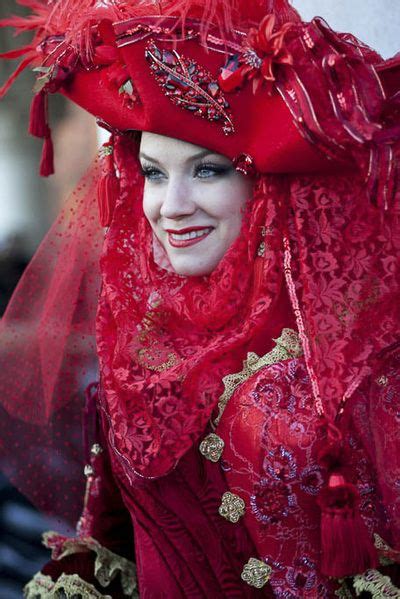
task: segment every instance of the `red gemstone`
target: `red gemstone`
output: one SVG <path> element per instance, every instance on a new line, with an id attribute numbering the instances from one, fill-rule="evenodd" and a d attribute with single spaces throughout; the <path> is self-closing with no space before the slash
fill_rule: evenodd
<path id="1" fill-rule="evenodd" d="M 168 66 L 172 66 L 174 65 L 176 61 L 175 57 L 172 52 L 168 51 L 169 50 L 164 50 L 163 53 L 163 63 L 167 64 Z"/>
<path id="2" fill-rule="evenodd" d="M 216 82 L 212 82 L 208 84 L 208 90 L 212 97 L 215 97 L 218 93 L 220 89 L 217 83 Z"/>

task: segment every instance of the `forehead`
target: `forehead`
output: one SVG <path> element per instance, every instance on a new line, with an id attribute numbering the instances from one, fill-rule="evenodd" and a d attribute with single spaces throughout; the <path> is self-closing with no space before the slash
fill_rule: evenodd
<path id="1" fill-rule="evenodd" d="M 228 161 L 225 157 L 200 146 L 196 145 L 174 138 L 168 137 L 153 133 L 147 132 L 143 132 L 141 136 L 140 151 L 140 156 L 144 158 L 149 158 L 156 161 L 177 162 L 186 162 L 195 160 L 207 156 L 216 156 L 223 160 Z"/>

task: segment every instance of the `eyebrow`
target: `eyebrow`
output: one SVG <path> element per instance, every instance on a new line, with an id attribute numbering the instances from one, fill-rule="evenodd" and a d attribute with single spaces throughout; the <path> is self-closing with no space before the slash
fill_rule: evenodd
<path id="1" fill-rule="evenodd" d="M 209 150 L 201 150 L 201 151 L 197 153 L 190 156 L 187 160 L 187 162 L 191 162 L 205 157 L 206 156 L 213 155 L 217 155 L 217 154 Z M 158 160 L 147 155 L 143 152 L 139 152 L 139 157 L 154 163 L 160 165 L 160 162 Z"/>

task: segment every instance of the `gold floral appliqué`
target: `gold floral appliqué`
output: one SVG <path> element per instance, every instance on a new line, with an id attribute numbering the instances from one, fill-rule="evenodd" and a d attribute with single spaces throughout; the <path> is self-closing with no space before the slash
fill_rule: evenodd
<path id="1" fill-rule="evenodd" d="M 241 576 L 242 580 L 251 586 L 260 589 L 267 583 L 270 577 L 272 570 L 270 566 L 266 564 L 262 561 L 255 558 L 250 558 L 246 565 L 244 567 Z"/>
<path id="2" fill-rule="evenodd" d="M 219 514 L 227 520 L 233 523 L 237 523 L 241 517 L 245 514 L 245 503 L 243 499 L 237 495 L 232 493 L 228 491 L 224 493 L 221 500 L 221 504 L 219 508 Z"/>

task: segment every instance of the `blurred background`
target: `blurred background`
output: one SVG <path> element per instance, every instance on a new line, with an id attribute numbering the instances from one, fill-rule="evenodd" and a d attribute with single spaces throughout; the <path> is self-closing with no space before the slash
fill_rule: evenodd
<path id="1" fill-rule="evenodd" d="M 34 75 L 26 70 L 0 104 L 0 317 L 8 300 L 24 269 L 59 210 L 63 201 L 76 184 L 94 157 L 103 136 L 97 129 L 93 118 L 59 97 L 50 97 L 50 111 L 55 149 L 56 174 L 45 181 L 37 175 L 42 142 L 26 135 Z M 51 523 L 37 513 L 0 474 L 0 599 L 22 598 L 22 586 L 41 566 L 47 559 L 47 553 L 40 545 L 41 532 L 53 527 Z M 381 53 L 383 57 L 389 57 L 398 51 L 400 43 L 400 11 L 396 5 L 398 0 L 298 0 L 292 1 L 306 21 L 319 14 L 336 30 L 351 32 Z M 22 40 L 14 41 L 10 30 L 4 28 L 0 33 L 0 53 L 20 45 Z M 24 9 L 16 5 L 14 0 L 0 0 L 0 19 L 11 14 L 24 14 Z M 0 87 L 15 66 L 11 61 L 0 61 Z"/>

